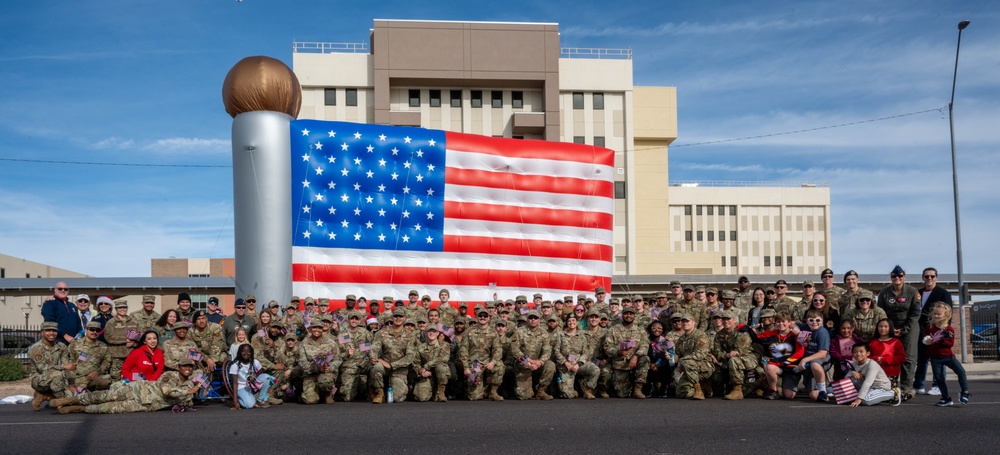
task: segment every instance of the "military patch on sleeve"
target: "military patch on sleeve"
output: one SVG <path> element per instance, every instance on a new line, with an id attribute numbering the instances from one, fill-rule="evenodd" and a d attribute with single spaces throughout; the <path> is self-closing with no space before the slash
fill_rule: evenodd
<path id="1" fill-rule="evenodd" d="M 34 360 L 38 362 L 40 362 L 44 359 L 43 358 L 40 354 L 36 354 L 34 357 Z"/>

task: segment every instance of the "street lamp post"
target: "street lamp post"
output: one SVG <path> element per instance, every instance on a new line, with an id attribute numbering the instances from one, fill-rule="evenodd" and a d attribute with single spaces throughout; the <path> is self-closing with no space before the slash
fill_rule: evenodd
<path id="1" fill-rule="evenodd" d="M 961 238 L 958 183 L 953 114 L 954 99 L 957 76 L 958 63 L 962 31 L 971 23 L 967 19 L 958 23 L 958 37 L 951 95 L 950 101 L 948 106 L 952 165 L 953 171 L 953 188 L 956 232 L 957 264 L 957 276 L 959 295 L 959 306 L 961 337 L 961 359 L 963 363 L 967 361 L 966 357 L 967 345 L 967 334 L 964 308 L 966 303 L 966 296 L 964 288 L 962 247 Z"/>

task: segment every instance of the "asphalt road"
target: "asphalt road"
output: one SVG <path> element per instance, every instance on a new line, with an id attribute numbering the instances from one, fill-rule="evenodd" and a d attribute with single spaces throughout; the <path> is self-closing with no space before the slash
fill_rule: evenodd
<path id="1" fill-rule="evenodd" d="M 125 415 L 61 415 L 49 408 L 34 413 L 28 404 L 0 406 L 0 452 L 9 454 L 60 453 L 239 453 L 314 452 L 359 453 L 502 453 L 539 452 L 585 454 L 590 453 L 650 453 L 673 454 L 740 453 L 850 454 L 863 452 L 921 454 L 996 454 L 1000 443 L 995 421 L 1000 412 L 1000 378 L 972 380 L 972 404 L 947 408 L 935 408 L 936 397 L 920 396 L 898 407 L 853 408 L 812 402 L 805 399 L 769 401 L 757 399 L 730 402 L 715 398 L 704 401 L 669 399 L 634 399 L 479 402 L 370 404 L 346 403 L 310 406 L 287 404 L 264 410 L 231 411 L 220 403 L 200 407 L 197 412 L 176 414 L 167 411 Z"/>

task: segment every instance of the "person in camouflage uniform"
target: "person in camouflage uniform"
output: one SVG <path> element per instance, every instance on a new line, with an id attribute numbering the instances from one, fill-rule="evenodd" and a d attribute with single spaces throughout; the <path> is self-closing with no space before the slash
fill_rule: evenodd
<path id="1" fill-rule="evenodd" d="M 858 293 L 856 303 L 847 313 L 843 315 L 843 320 L 854 320 L 856 325 L 855 332 L 865 340 L 872 340 L 878 336 L 877 331 L 877 324 L 879 320 L 887 317 L 884 310 L 874 305 L 874 294 L 870 291 L 866 289 L 861 289 Z"/>
<path id="2" fill-rule="evenodd" d="M 344 401 L 352 401 L 356 398 L 358 391 L 367 389 L 367 380 L 370 370 L 370 351 L 373 335 L 361 325 L 361 319 L 363 315 L 360 311 L 354 310 L 347 314 L 348 324 L 338 337 L 338 341 L 341 345 L 342 361 L 340 374 L 341 386 L 341 391 Z M 364 343 L 365 350 L 361 350 Z"/>
<path id="3" fill-rule="evenodd" d="M 412 333 L 404 328 L 406 313 L 403 308 L 395 308 L 392 313 L 392 324 L 378 331 L 373 338 L 371 354 L 371 366 L 369 376 L 369 387 L 374 390 L 373 403 L 380 404 L 385 401 L 385 382 L 388 377 L 392 390 L 394 402 L 404 402 L 408 393 L 408 372 L 413 361 L 415 340 Z"/>
<path id="4" fill-rule="evenodd" d="M 609 329 L 605 339 L 603 349 L 612 367 L 612 386 L 617 396 L 624 398 L 631 396 L 640 399 L 646 398 L 641 390 L 646 380 L 648 373 L 648 339 L 643 328 L 635 324 L 636 312 L 634 307 L 629 306 L 622 309 L 622 323 Z"/>
<path id="5" fill-rule="evenodd" d="M 345 308 L 338 309 L 335 313 L 339 320 L 347 321 L 350 313 L 354 312 L 356 310 L 357 300 L 356 296 L 354 294 L 350 294 L 345 297 Z"/>
<path id="6" fill-rule="evenodd" d="M 68 346 L 66 363 L 76 363 L 76 369 L 70 375 L 73 379 L 73 383 L 78 392 L 83 389 L 93 390 L 101 390 L 109 388 L 112 382 L 108 373 L 111 366 L 111 358 L 107 344 L 98 340 L 102 330 L 100 322 L 91 319 L 85 329 L 85 336 L 76 340 Z"/>
<path id="7" fill-rule="evenodd" d="M 154 312 L 155 302 L 155 296 L 151 295 L 144 295 L 142 301 L 142 308 L 134 312 L 129 315 L 136 323 L 138 327 L 136 330 L 141 333 L 153 329 L 161 314 L 155 311 Z"/>
<path id="8" fill-rule="evenodd" d="M 450 346 L 441 340 L 441 336 L 436 326 L 429 326 L 425 332 L 426 342 L 420 343 L 415 347 L 412 367 L 415 373 L 416 379 L 413 389 L 414 401 L 423 402 L 431 400 L 438 402 L 447 402 L 445 391 L 446 385 L 450 377 L 448 362 L 450 355 Z"/>
<path id="9" fill-rule="evenodd" d="M 164 354 L 164 366 L 166 370 L 176 370 L 180 360 L 194 356 L 205 357 L 200 351 L 196 343 L 187 338 L 189 328 L 186 322 L 180 321 L 176 321 L 171 328 L 175 332 L 175 337 L 163 342 L 160 347 Z"/>
<path id="10" fill-rule="evenodd" d="M 395 307 L 395 300 L 390 296 L 384 296 L 382 302 L 383 310 L 377 317 L 381 327 L 385 327 L 392 324 L 393 320 L 393 314 Z M 403 310 L 403 307 L 398 309 Z M 405 316 L 405 309 L 404 311 L 404 318 Z"/>
<path id="11" fill-rule="evenodd" d="M 91 392 L 50 402 L 58 408 L 61 414 L 79 412 L 109 414 L 136 412 L 150 412 L 188 403 L 201 386 L 190 380 L 194 369 L 194 362 L 185 358 L 178 366 L 178 371 L 166 371 L 157 381 L 133 381 L 107 391 Z"/>
<path id="12" fill-rule="evenodd" d="M 748 277 L 744 276 L 739 276 L 738 282 L 734 297 L 735 297 L 734 306 L 739 309 L 746 311 L 753 307 L 753 301 L 752 299 L 753 289 L 750 284 Z"/>
<path id="13" fill-rule="evenodd" d="M 283 326 L 286 330 L 287 333 L 292 333 L 299 337 L 300 340 L 306 336 L 303 317 L 299 312 L 300 299 L 296 296 L 293 296 L 289 304 L 286 305 L 284 314 L 281 320 Z"/>
<path id="14" fill-rule="evenodd" d="M 140 328 L 138 322 L 131 318 L 128 313 L 127 301 L 123 299 L 114 300 L 115 317 L 105 324 L 104 335 L 109 348 L 109 353 L 112 359 L 109 374 L 113 382 L 122 378 L 122 367 L 125 360 L 133 348 L 138 344 L 138 340 L 129 340 L 127 336 L 129 331 L 134 331 L 136 336 L 144 332 Z"/>
<path id="15" fill-rule="evenodd" d="M 709 380 L 714 372 L 714 367 L 710 351 L 712 345 L 710 340 L 704 332 L 696 327 L 694 319 L 685 313 L 677 313 L 677 317 L 681 320 L 684 333 L 675 343 L 675 353 L 678 359 L 674 378 L 676 393 L 679 398 L 704 399 L 711 396 L 711 385 Z"/>
<path id="16" fill-rule="evenodd" d="M 859 277 L 856 271 L 850 270 L 844 274 L 844 283 L 846 287 L 845 291 L 835 300 L 831 300 L 831 296 L 827 296 L 827 303 L 832 309 L 837 310 L 839 314 L 844 315 L 849 311 L 855 307 L 859 296 L 859 292 L 863 290 L 859 285 Z"/>
<path id="17" fill-rule="evenodd" d="M 725 400 L 743 400 L 745 387 L 749 393 L 749 389 L 755 385 L 750 383 L 748 388 L 744 386 L 746 376 L 748 372 L 754 372 L 754 377 L 758 377 L 757 372 L 759 368 L 759 376 L 763 377 L 763 371 L 761 367 L 760 357 L 753 347 L 752 339 L 749 333 L 735 330 L 740 320 L 732 310 L 726 310 L 721 313 L 724 328 L 716 334 L 712 347 L 712 355 L 717 365 L 716 372 L 720 382 L 731 388 L 730 392 L 724 395 Z"/>
<path id="18" fill-rule="evenodd" d="M 688 284 L 683 286 L 683 299 L 676 301 L 670 306 L 669 316 L 679 313 L 687 314 L 695 322 L 696 328 L 703 330 L 707 329 L 710 322 L 705 304 L 701 301 L 694 298 L 694 293 L 695 289 L 693 285 Z M 665 326 L 667 325 L 664 319 L 661 319 Z"/>
<path id="19" fill-rule="evenodd" d="M 540 314 L 533 310 L 527 314 L 528 326 L 517 329 L 520 342 L 520 355 L 515 366 L 516 393 L 519 399 L 523 400 L 531 398 L 542 400 L 550 400 L 553 398 L 545 391 L 554 379 L 555 365 L 551 360 L 552 346 L 552 339 L 549 333 L 540 327 Z M 537 390 L 532 384 L 537 380 Z"/>
<path id="20" fill-rule="evenodd" d="M 845 291 L 845 289 L 833 284 L 834 278 L 834 272 L 828 268 L 821 273 L 821 278 L 822 286 L 816 292 L 823 292 L 829 302 L 839 304 L 840 297 Z M 810 302 L 806 302 L 807 309 Z"/>
<path id="21" fill-rule="evenodd" d="M 505 369 L 505 375 L 501 382 L 498 393 L 502 396 L 514 396 L 516 393 L 515 389 L 516 383 L 514 371 L 518 358 L 522 356 L 520 348 L 520 339 L 518 335 L 518 330 L 513 323 L 502 318 L 496 322 L 495 330 L 497 331 L 499 340 L 503 350 L 502 359 Z"/>
<path id="22" fill-rule="evenodd" d="M 279 365 L 283 368 L 278 369 L 277 352 L 281 348 L 282 340 L 282 328 L 281 323 L 274 319 L 266 328 L 266 336 L 256 335 L 251 340 L 251 345 L 254 349 L 255 358 L 261 365 L 262 369 L 271 375 L 275 380 L 275 385 L 271 388 L 277 391 L 278 377 L 283 372 L 285 365 Z M 276 397 L 276 393 L 270 393 L 268 399 L 268 404 L 275 405 L 279 405 L 284 402 Z"/>
<path id="23" fill-rule="evenodd" d="M 599 373 L 596 388 L 596 395 L 602 398 L 609 398 L 608 391 L 610 387 L 610 379 L 612 375 L 612 370 L 610 365 L 604 352 L 604 343 L 607 332 L 607 329 L 601 326 L 601 320 L 604 315 L 597 307 L 589 309 L 587 314 L 588 320 L 587 330 L 583 333 L 587 339 L 587 343 L 591 350 L 590 359 L 598 367 Z"/>
<path id="24" fill-rule="evenodd" d="M 334 388 L 342 361 L 338 344 L 325 333 L 321 317 L 315 316 L 310 319 L 309 335 L 300 344 L 301 355 L 299 359 L 299 366 L 302 371 L 302 400 L 304 404 L 315 404 L 320 401 L 321 395 L 325 396 L 325 404 L 332 404 L 335 392 Z"/>
<path id="25" fill-rule="evenodd" d="M 39 411 L 42 404 L 46 401 L 50 401 L 63 396 L 68 383 L 67 373 L 76 369 L 76 363 L 65 363 L 67 350 L 66 345 L 55 341 L 58 333 L 58 324 L 54 322 L 44 322 L 41 327 L 42 339 L 30 346 L 27 354 L 30 362 L 29 375 L 30 384 L 34 392 L 32 404 L 34 411 Z"/>
<path id="26" fill-rule="evenodd" d="M 733 313 L 737 320 L 737 325 L 747 320 L 747 310 L 740 308 L 735 305 L 736 301 L 736 292 L 729 290 L 722 290 L 720 297 L 722 306 L 721 311 L 729 311 Z"/>
<path id="27" fill-rule="evenodd" d="M 283 398 L 293 399 L 297 398 L 297 394 L 293 393 L 297 385 L 301 386 L 301 380 L 303 374 L 303 370 L 300 366 L 304 361 L 304 356 L 298 344 L 299 340 L 297 334 L 290 332 L 283 335 L 284 345 L 275 352 L 275 374 L 273 375 L 275 379 L 275 384 L 271 389 L 276 397 Z M 301 387 L 296 388 L 301 391 Z"/>
<path id="28" fill-rule="evenodd" d="M 453 327 L 455 321 L 459 316 L 459 312 L 449 303 L 450 297 L 450 291 L 447 289 L 441 289 L 439 292 L 439 297 L 440 303 L 437 308 L 440 314 L 441 322 L 448 327 Z"/>
<path id="29" fill-rule="evenodd" d="M 192 301 L 190 295 L 184 291 L 178 294 L 178 306 L 176 310 L 178 314 L 178 321 L 184 321 L 193 323 L 195 310 L 192 306 Z"/>
<path id="30" fill-rule="evenodd" d="M 590 343 L 590 338 L 580 330 L 575 316 L 571 315 L 566 320 L 565 327 L 559 336 L 558 348 L 553 351 L 553 358 L 558 367 L 561 378 L 560 386 L 562 394 L 571 399 L 577 397 L 575 386 L 579 380 L 584 399 L 595 399 L 594 393 L 600 373 L 599 368 L 591 360 L 591 356 L 594 350 Z"/>
<path id="31" fill-rule="evenodd" d="M 799 303 L 786 295 L 788 288 L 787 282 L 783 279 L 779 279 L 774 286 L 776 293 L 775 298 L 771 300 L 771 307 L 777 312 L 785 312 L 790 315 L 797 315 L 799 312 Z M 808 303 L 804 306 L 808 307 Z"/>
<path id="32" fill-rule="evenodd" d="M 481 400 L 484 396 L 484 385 L 489 384 L 489 398 L 494 401 L 504 401 L 498 392 L 506 368 L 502 362 L 503 348 L 497 332 L 489 326 L 489 312 L 484 308 L 476 307 L 477 325 L 466 330 L 462 337 L 459 352 L 459 360 L 463 367 L 468 386 L 468 398 L 472 401 Z"/>
<path id="33" fill-rule="evenodd" d="M 207 315 L 202 309 L 194 314 L 195 319 L 193 326 L 188 330 L 187 338 L 195 343 L 198 349 L 204 356 L 202 363 L 204 364 L 206 371 L 214 371 L 217 365 L 224 363 L 228 356 L 228 352 L 222 330 L 221 325 L 209 321 Z"/>

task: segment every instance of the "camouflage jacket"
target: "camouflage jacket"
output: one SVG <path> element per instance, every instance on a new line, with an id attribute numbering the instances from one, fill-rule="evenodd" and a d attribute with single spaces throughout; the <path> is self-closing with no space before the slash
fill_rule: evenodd
<path id="1" fill-rule="evenodd" d="M 533 360 L 539 360 L 543 362 L 550 360 L 552 353 L 552 339 L 551 334 L 541 327 L 538 327 L 534 330 L 527 327 L 522 327 L 517 330 L 520 343 L 520 348 L 521 354 Z"/>
<path id="2" fill-rule="evenodd" d="M 561 333 L 559 337 L 559 347 L 553 353 L 553 357 L 557 366 L 562 366 L 572 357 L 576 360 L 573 362 L 577 365 L 583 365 L 591 360 L 591 356 L 593 352 L 590 338 L 580 329 L 571 334 L 566 332 Z"/>
<path id="3" fill-rule="evenodd" d="M 187 338 L 194 341 L 200 351 L 205 355 L 220 364 L 226 360 L 228 356 L 228 349 L 226 345 L 221 326 L 215 323 L 209 322 L 204 330 L 199 330 L 196 326 L 189 329 Z"/>
<path id="4" fill-rule="evenodd" d="M 299 366 L 302 370 L 304 374 L 319 374 L 321 369 L 317 362 L 317 359 L 322 362 L 326 362 L 326 360 L 332 353 L 332 357 L 327 364 L 331 371 L 337 371 L 342 363 L 339 347 L 335 340 L 325 335 L 316 339 L 311 336 L 307 337 L 300 342 L 299 347 L 301 354 Z"/>
<path id="5" fill-rule="evenodd" d="M 32 345 L 28 350 L 28 357 L 30 361 L 30 369 L 29 373 L 32 378 L 42 376 L 53 370 L 62 370 L 66 356 L 67 346 L 56 341 L 51 345 L 47 344 L 44 340 L 40 340 Z"/>
<path id="6" fill-rule="evenodd" d="M 489 327 L 482 328 L 477 325 L 466 330 L 463 334 L 459 351 L 459 359 L 466 369 L 471 367 L 471 362 L 477 360 L 483 363 L 493 362 L 498 363 L 502 362 L 503 349 L 498 335 L 496 331 Z"/>
<path id="7" fill-rule="evenodd" d="M 183 340 L 175 337 L 162 343 L 159 347 L 163 350 L 165 368 L 171 370 L 176 370 L 178 366 L 178 362 L 183 359 L 188 358 L 190 350 L 193 350 L 203 355 L 195 342 L 187 338 Z"/>
<path id="8" fill-rule="evenodd" d="M 262 368 L 267 371 L 273 371 L 275 362 L 275 355 L 278 348 L 283 341 L 280 337 L 274 341 L 269 337 L 256 335 L 251 338 L 251 345 L 254 350 L 254 357 L 260 363 Z"/>
<path id="9" fill-rule="evenodd" d="M 86 376 L 95 371 L 99 374 L 108 374 L 110 369 L 111 359 L 108 346 L 100 341 L 90 341 L 85 338 L 79 338 L 69 345 L 64 363 L 76 363 L 76 369 L 73 376 L 79 377 Z"/>
<path id="10" fill-rule="evenodd" d="M 692 333 L 681 335 L 675 343 L 675 353 L 679 361 L 686 360 L 691 360 L 707 362 L 711 362 L 710 354 L 712 343 L 708 336 L 702 330 L 696 329 L 691 332 Z"/>
<path id="11" fill-rule="evenodd" d="M 407 330 L 404 327 L 397 332 L 394 327 L 390 326 L 378 331 L 373 338 L 371 354 L 374 358 L 381 359 L 387 361 L 392 369 L 404 368 L 410 365 L 413 361 L 413 348 L 415 344 L 414 336 Z"/>
<path id="12" fill-rule="evenodd" d="M 739 331 L 734 329 L 730 334 L 723 330 L 716 334 L 712 345 L 711 354 L 720 362 L 724 362 L 728 357 L 729 352 L 736 351 L 739 357 L 743 357 L 751 355 L 756 355 L 756 351 L 754 351 L 751 337 L 748 333 Z"/>
<path id="13" fill-rule="evenodd" d="M 135 329 L 141 333 L 151 329 L 154 327 L 161 314 L 155 311 L 152 312 L 148 315 L 145 314 L 144 310 L 140 309 L 129 314 L 130 318 L 135 321 L 137 328 Z"/>
<path id="14" fill-rule="evenodd" d="M 634 356 L 644 356 L 648 351 L 648 347 L 649 341 L 644 329 L 633 322 L 627 328 L 624 324 L 615 326 L 609 329 L 604 342 L 604 353 L 611 362 L 614 369 L 621 370 L 627 369 L 630 361 Z M 624 355 L 618 354 L 623 342 L 628 340 L 634 342 L 635 346 L 626 350 Z"/>
<path id="15" fill-rule="evenodd" d="M 373 334 L 361 326 L 352 330 L 348 327 L 341 332 L 341 335 L 346 334 L 349 339 L 348 343 L 341 344 L 341 350 L 343 362 L 342 366 L 358 366 L 370 359 L 370 349 L 367 351 L 361 351 L 361 343 L 369 343 L 369 348 L 374 338 Z M 353 355 L 348 352 L 351 347 L 354 351 Z"/>
<path id="16" fill-rule="evenodd" d="M 453 307 L 448 303 L 446 302 L 441 304 L 437 308 L 440 315 L 442 324 L 449 327 L 453 327 L 455 319 L 459 316 L 458 310 Z"/>
<path id="17" fill-rule="evenodd" d="M 604 343 L 608 330 L 600 327 L 595 328 L 597 329 L 588 329 L 584 334 L 588 339 L 588 344 L 591 349 L 590 357 L 594 360 L 605 360 L 607 357 L 604 352 Z"/>
<path id="18" fill-rule="evenodd" d="M 442 365 L 447 365 L 450 355 L 450 344 L 439 341 L 434 346 L 427 343 L 420 343 L 414 348 L 414 352 L 412 365 L 415 371 L 419 371 L 419 369 L 432 370 L 437 366 Z"/>
<path id="19" fill-rule="evenodd" d="M 136 320 L 130 317 L 123 321 L 117 317 L 106 322 L 104 334 L 105 339 L 109 347 L 109 353 L 113 358 L 125 359 L 132 349 L 125 344 L 128 342 L 126 335 L 128 330 L 133 330 L 142 333 L 143 331 Z"/>

